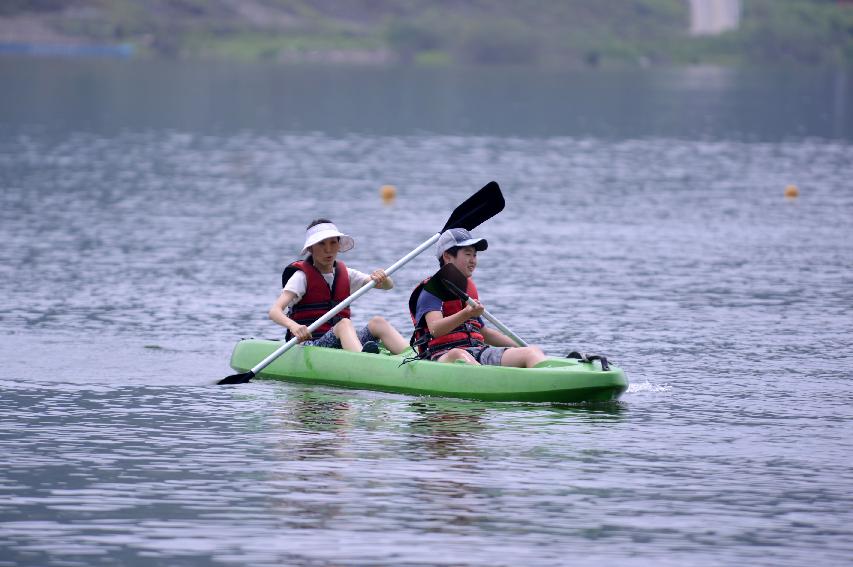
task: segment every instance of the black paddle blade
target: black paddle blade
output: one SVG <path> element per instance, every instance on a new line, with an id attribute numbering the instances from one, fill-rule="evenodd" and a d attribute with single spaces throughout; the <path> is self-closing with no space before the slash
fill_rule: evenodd
<path id="1" fill-rule="evenodd" d="M 228 376 L 217 382 L 218 385 L 239 384 L 248 383 L 254 376 L 255 378 L 255 373 L 251 371 L 247 372 Z"/>
<path id="2" fill-rule="evenodd" d="M 425 286 L 424 289 L 444 301 L 455 299 L 461 299 L 464 303 L 468 297 L 466 293 L 467 287 L 467 277 L 457 268 L 451 264 L 444 264 L 429 280 Z"/>
<path id="3" fill-rule="evenodd" d="M 442 282 L 447 289 L 448 289 L 464 303 L 466 303 L 469 298 L 466 292 L 447 279 L 443 279 Z"/>
<path id="4" fill-rule="evenodd" d="M 491 181 L 455 209 L 445 225 L 440 232 L 453 228 L 463 228 L 467 230 L 473 229 L 502 211 L 506 204 L 498 184 L 494 181 Z"/>

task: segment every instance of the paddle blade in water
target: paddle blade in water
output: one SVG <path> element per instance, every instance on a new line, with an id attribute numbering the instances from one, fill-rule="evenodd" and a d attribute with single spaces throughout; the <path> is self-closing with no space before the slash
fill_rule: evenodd
<path id="1" fill-rule="evenodd" d="M 217 382 L 218 385 L 239 384 L 247 383 L 255 376 L 255 372 L 249 371 L 247 372 L 228 376 Z"/>
<path id="2" fill-rule="evenodd" d="M 463 228 L 467 230 L 473 229 L 503 210 L 505 202 L 499 186 L 495 181 L 491 181 L 455 209 L 445 225 L 440 232 L 453 228 Z"/>

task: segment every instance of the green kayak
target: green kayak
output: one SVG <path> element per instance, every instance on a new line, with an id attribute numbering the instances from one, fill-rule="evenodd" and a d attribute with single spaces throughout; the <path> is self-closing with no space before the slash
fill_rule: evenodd
<path id="1" fill-rule="evenodd" d="M 390 356 L 384 349 L 380 354 L 355 353 L 342 350 L 317 347 L 305 347 L 297 345 L 272 362 L 257 375 L 262 378 L 408 394 L 471 399 L 489 401 L 555 402 L 560 403 L 614 401 L 627 389 L 628 383 L 624 372 L 611 364 L 608 371 L 602 370 L 599 362 L 582 362 L 566 358 L 550 358 L 531 369 L 470 365 L 462 363 L 442 363 L 420 360 L 400 364 L 412 351 Z M 231 358 L 231 367 L 240 372 L 246 372 L 282 345 L 279 341 L 246 339 L 236 345 Z"/>

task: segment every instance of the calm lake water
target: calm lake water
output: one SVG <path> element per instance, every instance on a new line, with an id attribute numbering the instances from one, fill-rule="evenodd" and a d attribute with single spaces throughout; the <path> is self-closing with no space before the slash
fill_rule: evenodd
<path id="1" fill-rule="evenodd" d="M 0 456 L 0 566 L 164 565 L 590 565 L 594 566 L 853 565 L 853 224 L 853 76 L 833 72 L 763 73 L 703 69 L 632 72 L 419 71 L 0 59 Z M 238 338 L 281 336 L 265 314 L 278 292 L 281 266 L 297 254 L 307 222 L 328 215 L 357 240 L 345 261 L 364 270 L 388 266 L 441 228 L 455 205 L 493 178 L 503 186 L 507 209 L 476 231 L 490 240 L 476 276 L 487 307 L 521 336 L 558 356 L 575 349 L 605 353 L 627 371 L 632 386 L 617 404 L 570 406 L 480 403 L 257 381 L 238 387 L 216 387 Z M 396 274 L 396 290 L 370 293 L 353 306 L 356 323 L 378 312 L 409 333 L 405 304 L 412 286 L 438 267 L 427 253 Z M 378 188 L 387 183 L 399 188 L 395 204 L 382 205 Z M 782 196 L 789 183 L 801 188 L 795 201 Z"/>

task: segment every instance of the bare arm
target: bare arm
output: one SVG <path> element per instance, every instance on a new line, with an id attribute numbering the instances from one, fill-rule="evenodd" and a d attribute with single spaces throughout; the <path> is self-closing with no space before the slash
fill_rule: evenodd
<path id="1" fill-rule="evenodd" d="M 284 311 L 289 304 L 296 296 L 294 292 L 284 289 L 269 310 L 269 318 L 276 323 L 286 328 L 302 342 L 311 339 L 311 334 L 305 325 L 301 325 L 287 316 Z"/>
<path id="2" fill-rule="evenodd" d="M 449 333 L 469 319 L 479 317 L 484 312 L 484 307 L 478 303 L 476 308 L 466 305 L 464 309 L 450 316 L 443 317 L 441 311 L 430 311 L 424 316 L 428 328 L 433 337 L 439 337 Z"/>
<path id="3" fill-rule="evenodd" d="M 484 327 L 480 331 L 484 337 L 486 343 L 491 346 L 510 347 L 514 347 L 518 346 L 512 339 L 496 329 L 489 327 Z"/>

